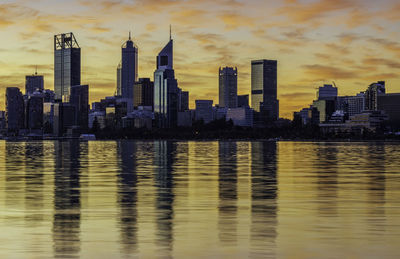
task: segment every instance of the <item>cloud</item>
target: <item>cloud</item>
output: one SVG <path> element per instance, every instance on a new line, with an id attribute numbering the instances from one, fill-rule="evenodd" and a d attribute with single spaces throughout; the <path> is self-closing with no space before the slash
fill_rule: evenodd
<path id="1" fill-rule="evenodd" d="M 371 58 L 365 58 L 363 61 L 364 64 L 368 65 L 377 66 L 381 66 L 381 65 L 385 66 L 389 68 L 393 68 L 400 69 L 400 62 L 393 60 L 382 58 L 373 58 L 369 57 Z"/>
<path id="2" fill-rule="evenodd" d="M 251 28 L 255 26 L 255 22 L 254 18 L 236 13 L 225 13 L 218 16 L 222 20 L 225 25 L 227 30 L 233 30 L 237 29 L 241 27 L 247 27 Z"/>
<path id="3" fill-rule="evenodd" d="M 356 78 L 360 75 L 357 72 L 345 69 L 334 67 L 316 64 L 312 65 L 303 65 L 304 72 L 309 75 L 314 77 L 315 78 L 323 78 L 321 79 L 326 80 L 345 79 Z"/>

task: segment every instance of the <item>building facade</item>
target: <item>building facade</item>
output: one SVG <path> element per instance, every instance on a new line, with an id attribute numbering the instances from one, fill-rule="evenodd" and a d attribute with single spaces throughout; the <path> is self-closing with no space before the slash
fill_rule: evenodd
<path id="1" fill-rule="evenodd" d="M 325 86 L 319 87 L 319 88 L 317 92 L 317 100 L 335 100 L 338 95 L 338 88 L 328 84 L 323 85 Z"/>
<path id="2" fill-rule="evenodd" d="M 219 107 L 231 108 L 235 108 L 238 106 L 237 87 L 237 68 L 229 67 L 225 67 L 223 68 L 219 68 Z"/>
<path id="3" fill-rule="evenodd" d="M 25 124 L 25 108 L 23 96 L 19 88 L 15 87 L 7 87 L 6 90 L 6 125 L 8 133 L 18 134 L 20 130 L 24 128 Z"/>
<path id="4" fill-rule="evenodd" d="M 133 101 L 134 95 L 133 91 L 134 85 L 138 78 L 138 48 L 131 39 L 131 35 L 129 33 L 129 38 L 126 42 L 122 47 L 121 75 L 121 97 L 126 100 L 128 107 L 128 111 L 133 111 Z"/>
<path id="5" fill-rule="evenodd" d="M 88 128 L 89 103 L 89 86 L 87 85 L 79 85 L 75 86 L 72 86 L 70 90 L 70 96 L 69 103 L 74 107 L 75 113 L 75 117 L 74 115 L 75 120 L 74 125 L 79 127 L 82 131 L 86 131 Z"/>
<path id="6" fill-rule="evenodd" d="M 153 107 L 154 103 L 154 82 L 151 81 L 150 78 L 140 78 L 134 85 L 134 107 L 145 106 L 149 106 Z"/>
<path id="7" fill-rule="evenodd" d="M 205 124 L 209 123 L 214 120 L 214 114 L 212 104 L 213 106 L 213 101 L 211 100 L 196 100 L 195 103 L 196 108 L 195 109 L 195 118 L 197 121 L 202 120 L 203 120 Z"/>
<path id="8" fill-rule="evenodd" d="M 65 33 L 65 34 L 54 35 L 54 86 L 56 97 L 56 99 L 62 100 L 64 96 L 68 96 L 70 92 L 70 87 L 76 85 L 81 85 L 81 50 L 78 43 L 75 38 L 73 33 Z"/>
<path id="9" fill-rule="evenodd" d="M 279 116 L 279 102 L 277 98 L 277 60 L 256 60 L 251 62 L 251 107 L 257 112 L 263 112 L 268 119 L 273 120 L 277 120 Z"/>
<path id="10" fill-rule="evenodd" d="M 37 75 L 37 73 L 34 75 L 27 75 L 25 81 L 25 94 L 28 95 L 32 94 L 37 91 L 43 91 L 44 89 L 44 77 L 41 75 Z"/>

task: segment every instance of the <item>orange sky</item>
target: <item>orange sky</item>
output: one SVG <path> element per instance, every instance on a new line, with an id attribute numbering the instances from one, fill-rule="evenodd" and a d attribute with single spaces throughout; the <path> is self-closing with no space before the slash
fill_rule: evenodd
<path id="1" fill-rule="evenodd" d="M 243 1 L 235 0 L 101 0 L 97 1 L 83 0 L 2 0 L 0 6 L 0 109 L 4 109 L 5 86 L 24 86 L 25 75 L 33 73 L 36 64 L 40 73 L 45 75 L 45 87 L 53 90 L 53 34 L 73 31 L 82 49 L 82 84 L 89 84 L 91 102 L 114 94 L 116 82 L 116 68 L 121 58 L 120 47 L 128 36 L 128 31 L 132 30 L 134 42 L 139 46 L 139 77 L 153 77 L 155 66 L 155 56 L 168 40 L 170 23 L 173 27 L 176 74 L 180 88 L 190 91 L 190 100 L 192 108 L 196 99 L 212 99 L 218 104 L 218 66 L 237 66 L 239 71 L 238 94 L 248 94 L 250 90 L 250 62 L 254 59 L 278 59 L 278 97 L 280 101 L 280 116 L 290 118 L 293 112 L 310 104 L 315 96 L 315 88 L 325 83 L 336 82 L 340 95 L 355 94 L 366 89 L 368 84 L 380 80 L 387 80 L 387 92 L 400 92 L 400 30 L 400 4 L 396 1 L 384 0 L 379 2 L 368 0 L 316 0 L 310 1 L 292 0 L 280 1 L 258 0 Z"/>

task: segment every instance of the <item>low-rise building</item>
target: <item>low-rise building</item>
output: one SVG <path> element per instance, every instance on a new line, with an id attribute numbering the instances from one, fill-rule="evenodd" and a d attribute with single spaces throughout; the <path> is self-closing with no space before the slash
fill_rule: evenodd
<path id="1" fill-rule="evenodd" d="M 234 125 L 236 126 L 247 127 L 252 127 L 253 125 L 253 118 L 254 110 L 248 107 L 241 107 L 239 108 L 234 108 L 228 109 L 226 115 L 226 119 L 227 121 L 232 120 Z"/>

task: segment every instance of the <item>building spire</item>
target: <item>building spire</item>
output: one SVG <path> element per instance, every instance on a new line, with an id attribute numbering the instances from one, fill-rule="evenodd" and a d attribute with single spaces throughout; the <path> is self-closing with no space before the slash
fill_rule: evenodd
<path id="1" fill-rule="evenodd" d="M 35 67 L 35 75 L 37 75 L 37 64 Z"/>
<path id="2" fill-rule="evenodd" d="M 170 40 L 172 40 L 172 25 L 170 23 Z"/>
<path id="3" fill-rule="evenodd" d="M 129 31 L 129 40 L 131 40 L 131 31 Z"/>

